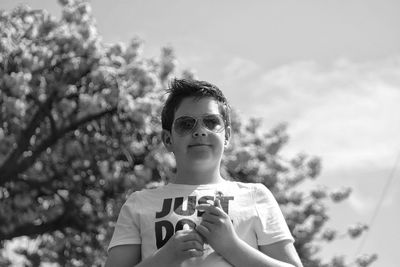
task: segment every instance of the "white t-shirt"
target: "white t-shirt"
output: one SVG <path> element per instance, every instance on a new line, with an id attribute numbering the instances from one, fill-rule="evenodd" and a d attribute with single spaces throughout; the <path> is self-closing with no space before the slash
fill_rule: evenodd
<path id="1" fill-rule="evenodd" d="M 163 246 L 176 231 L 181 230 L 185 224 L 192 228 L 201 222 L 201 213 L 194 208 L 199 204 L 209 201 L 213 202 L 216 196 L 220 194 L 221 206 L 231 219 L 235 230 L 239 237 L 253 247 L 257 249 L 259 245 L 266 245 L 285 240 L 294 241 L 279 207 L 271 192 L 262 184 L 225 181 L 220 183 L 199 185 L 170 184 L 154 189 L 147 189 L 132 193 L 121 209 L 110 244 L 108 249 L 118 245 L 141 244 L 141 251 L 143 259 L 151 255 L 158 249 Z M 204 255 L 199 258 L 192 258 L 184 262 L 181 266 L 231 266 L 208 245 L 205 245 Z"/>

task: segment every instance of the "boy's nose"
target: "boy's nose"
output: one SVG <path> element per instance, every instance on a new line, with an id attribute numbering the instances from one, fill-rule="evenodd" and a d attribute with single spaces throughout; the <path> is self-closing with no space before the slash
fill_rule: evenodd
<path id="1" fill-rule="evenodd" d="M 205 132 L 195 131 L 194 130 L 193 135 L 194 137 L 205 136 L 206 136 L 206 133 Z"/>
<path id="2" fill-rule="evenodd" d="M 194 130 L 193 128 L 193 133 L 192 133 L 194 137 L 202 136 L 206 136 L 207 135 L 207 131 L 205 127 L 200 123 L 197 123 L 195 126 Z"/>

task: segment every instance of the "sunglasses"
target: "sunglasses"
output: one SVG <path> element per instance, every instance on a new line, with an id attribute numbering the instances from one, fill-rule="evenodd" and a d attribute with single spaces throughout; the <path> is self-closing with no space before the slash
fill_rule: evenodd
<path id="1" fill-rule="evenodd" d="M 173 124 L 173 128 L 177 134 L 183 136 L 191 133 L 195 129 L 198 122 L 207 129 L 215 133 L 221 132 L 225 129 L 225 125 L 224 120 L 222 116 L 218 114 L 209 114 L 198 117 L 184 116 L 178 118 L 174 120 Z"/>

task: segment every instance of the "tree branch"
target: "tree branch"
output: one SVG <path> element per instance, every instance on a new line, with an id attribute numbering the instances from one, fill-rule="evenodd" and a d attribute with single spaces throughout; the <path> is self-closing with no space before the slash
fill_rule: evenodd
<path id="1" fill-rule="evenodd" d="M 4 184 L 5 182 L 9 181 L 19 173 L 21 173 L 28 169 L 40 155 L 43 151 L 55 144 L 59 139 L 69 132 L 76 130 L 80 126 L 85 124 L 91 121 L 96 120 L 108 114 L 114 114 L 117 110 L 117 106 L 107 109 L 95 114 L 92 114 L 82 118 L 59 130 L 57 132 L 41 142 L 33 152 L 32 150 L 32 155 L 25 158 L 16 164 L 14 161 L 12 168 L 5 169 L 4 173 L 1 168 L 0 171 L 2 175 L 0 178 L 0 185 Z"/>
<path id="2" fill-rule="evenodd" d="M 68 217 L 67 219 L 63 213 L 62 215 L 61 215 L 55 219 L 45 223 L 39 224 L 41 225 L 36 225 L 32 223 L 29 223 L 16 227 L 12 232 L 8 233 L 1 233 L 0 231 L 0 240 L 10 240 L 17 237 L 24 236 L 33 236 L 42 234 L 50 232 L 64 228 L 68 226 Z"/>
<path id="3" fill-rule="evenodd" d="M 30 140 L 36 129 L 46 115 L 46 111 L 51 106 L 53 99 L 51 95 L 43 105 L 39 106 L 39 108 L 33 116 L 28 126 L 21 133 L 17 139 L 16 143 L 17 145 L 11 153 L 7 157 L 3 163 L 0 167 L 0 172 L 3 176 L 0 176 L 0 184 L 4 184 L 3 180 L 5 176 L 6 177 L 8 173 L 12 172 L 14 166 L 18 159 L 22 154 L 28 148 Z"/>
<path id="4" fill-rule="evenodd" d="M 37 225 L 32 223 L 28 223 L 19 226 L 15 228 L 12 232 L 8 233 L 0 233 L 0 241 L 6 240 L 10 240 L 17 237 L 23 236 L 27 236 L 32 237 L 34 236 L 52 232 L 57 230 L 61 230 L 70 227 L 75 228 L 81 230 L 81 228 L 85 226 L 82 222 L 80 222 L 78 217 L 71 212 L 71 208 L 65 207 L 65 212 L 53 220 Z"/>

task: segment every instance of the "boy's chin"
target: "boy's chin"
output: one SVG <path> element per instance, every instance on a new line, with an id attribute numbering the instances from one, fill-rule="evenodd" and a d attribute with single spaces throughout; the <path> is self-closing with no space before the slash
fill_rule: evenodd
<path id="1" fill-rule="evenodd" d="M 191 165 L 194 170 L 202 171 L 210 168 L 217 167 L 216 165 L 215 167 L 215 160 L 209 157 L 206 157 L 202 158 L 196 158 L 191 160 Z"/>

